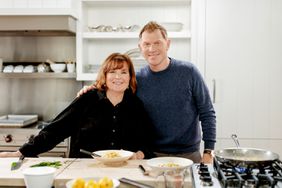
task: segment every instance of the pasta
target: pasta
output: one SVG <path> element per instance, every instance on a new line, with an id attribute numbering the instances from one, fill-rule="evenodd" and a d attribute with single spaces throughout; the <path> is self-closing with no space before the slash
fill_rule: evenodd
<path id="1" fill-rule="evenodd" d="M 158 166 L 163 167 L 180 167 L 180 165 L 176 163 L 170 162 L 168 163 L 161 164 Z"/>
<path id="2" fill-rule="evenodd" d="M 109 158 L 110 159 L 114 158 L 121 157 L 121 156 L 118 152 L 113 151 L 105 153 L 102 157 L 105 158 Z"/>

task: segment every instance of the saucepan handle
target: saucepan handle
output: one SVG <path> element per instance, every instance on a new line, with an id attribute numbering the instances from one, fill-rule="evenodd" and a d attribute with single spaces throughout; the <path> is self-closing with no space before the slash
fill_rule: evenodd
<path id="1" fill-rule="evenodd" d="M 231 137 L 235 143 L 238 149 L 240 146 L 239 141 L 237 135 L 236 134 L 232 134 Z"/>

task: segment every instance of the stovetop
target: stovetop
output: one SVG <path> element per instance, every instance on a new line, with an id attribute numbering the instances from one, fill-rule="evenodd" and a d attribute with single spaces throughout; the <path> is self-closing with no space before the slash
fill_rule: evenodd
<path id="1" fill-rule="evenodd" d="M 228 166 L 219 162 L 215 159 L 213 164 L 194 164 L 192 167 L 192 172 L 194 184 L 194 188 L 218 188 L 222 187 L 227 188 L 282 188 L 282 162 L 278 160 L 273 162 L 270 166 L 253 168 L 252 169 L 241 167 L 236 167 Z"/>

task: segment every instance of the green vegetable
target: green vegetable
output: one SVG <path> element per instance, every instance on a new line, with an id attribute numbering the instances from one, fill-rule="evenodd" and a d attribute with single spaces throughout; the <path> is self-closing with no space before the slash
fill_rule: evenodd
<path id="1" fill-rule="evenodd" d="M 41 162 L 37 164 L 30 166 L 31 167 L 38 167 L 47 166 L 51 167 L 58 168 L 63 165 L 61 163 L 60 161 L 56 161 L 54 162 Z"/>
<path id="2" fill-rule="evenodd" d="M 11 165 L 12 167 L 16 167 L 17 166 L 17 162 L 13 162 Z"/>

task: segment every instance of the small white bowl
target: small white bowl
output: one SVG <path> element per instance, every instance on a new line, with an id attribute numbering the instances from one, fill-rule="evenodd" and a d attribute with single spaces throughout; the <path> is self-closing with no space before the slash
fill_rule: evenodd
<path id="1" fill-rule="evenodd" d="M 52 71 L 57 73 L 64 72 L 66 68 L 66 64 L 62 63 L 57 63 L 55 64 L 50 64 L 51 69 Z"/>
<path id="2" fill-rule="evenodd" d="M 193 164 L 193 161 L 189 159 L 178 157 L 156 157 L 158 158 L 153 158 L 148 160 L 147 163 L 148 166 L 152 168 L 152 170 L 154 170 L 160 172 L 168 171 L 173 170 L 183 170 L 189 167 Z"/>
<path id="3" fill-rule="evenodd" d="M 55 168 L 51 167 L 31 167 L 23 170 L 24 180 L 25 184 L 27 187 L 28 188 L 48 188 L 52 187 L 56 170 Z"/>

